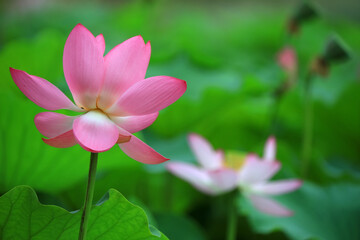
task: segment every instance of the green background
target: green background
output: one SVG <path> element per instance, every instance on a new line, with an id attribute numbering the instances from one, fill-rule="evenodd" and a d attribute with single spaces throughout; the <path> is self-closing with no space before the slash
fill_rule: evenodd
<path id="1" fill-rule="evenodd" d="M 319 14 L 318 18 L 305 22 L 296 35 L 289 36 L 286 31 L 286 23 L 299 2 L 275 1 L 166 1 L 159 0 L 137 1 L 17 1 L 1 1 L 0 46 L 0 97 L 1 101 L 0 138 L 0 193 L 3 194 L 18 185 L 28 185 L 35 189 L 41 203 L 58 205 L 70 211 L 80 209 L 84 194 L 90 154 L 77 146 L 67 149 L 57 149 L 44 144 L 33 122 L 34 115 L 45 110 L 32 103 L 16 87 L 10 76 L 9 66 L 49 80 L 70 96 L 62 71 L 62 54 L 65 41 L 72 28 L 78 23 L 82 23 L 95 35 L 103 33 L 106 43 L 106 52 L 130 37 L 141 34 L 146 41 L 151 41 L 152 53 L 147 76 L 167 75 L 187 80 L 188 90 L 177 102 L 162 111 L 154 124 L 139 134 L 148 144 L 168 158 L 196 163 L 186 141 L 186 135 L 192 131 L 201 134 L 217 148 L 262 154 L 263 145 L 269 135 L 275 135 L 279 144 L 277 157 L 284 167 L 274 178 L 301 178 L 305 180 L 304 186 L 296 192 L 276 198 L 295 211 L 295 216 L 288 218 L 271 217 L 257 212 L 244 198 L 238 200 L 239 222 L 237 227 L 239 239 L 359 239 L 360 213 L 360 67 L 359 59 L 360 45 L 359 4 L 354 1 L 315 1 L 314 5 Z M 116 146 L 110 151 L 100 154 L 95 193 L 95 203 L 111 188 L 115 188 L 129 200 L 145 209 L 151 223 L 170 239 L 223 239 L 226 230 L 227 196 L 210 197 L 198 192 L 188 184 L 166 172 L 164 165 L 147 166 L 130 159 Z M 307 68 L 314 57 L 320 54 L 328 37 L 334 34 L 340 36 L 350 49 L 351 57 L 349 61 L 331 65 L 328 77 L 316 77 L 312 86 L 314 115 L 313 149 L 306 177 L 302 175 L 301 149 L 304 113 L 304 78 Z M 299 79 L 277 105 L 272 93 L 284 80 L 286 75 L 276 62 L 276 53 L 287 44 L 296 48 L 299 60 Z M 273 124 L 274 109 L 277 109 L 277 122 Z"/>

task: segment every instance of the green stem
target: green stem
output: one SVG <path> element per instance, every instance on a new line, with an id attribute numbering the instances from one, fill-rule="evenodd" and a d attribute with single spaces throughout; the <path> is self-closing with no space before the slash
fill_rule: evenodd
<path id="1" fill-rule="evenodd" d="M 88 223 L 89 218 L 92 205 L 93 196 L 94 192 L 95 180 L 97 163 L 98 157 L 98 153 L 91 153 L 90 161 L 90 165 L 88 179 L 87 188 L 85 198 L 81 220 L 79 236 L 79 240 L 85 240 L 86 238 Z"/>
<path id="2" fill-rule="evenodd" d="M 314 75 L 310 72 L 306 75 L 305 82 L 304 105 L 304 127 L 303 131 L 302 154 L 302 174 L 303 178 L 305 178 L 307 174 L 308 166 L 310 161 L 312 148 L 313 122 L 313 105 L 311 87 L 313 76 Z"/>
<path id="3" fill-rule="evenodd" d="M 282 96 L 275 95 L 274 97 L 274 101 L 271 114 L 271 130 L 270 135 L 276 135 L 278 126 L 278 117 L 280 105 L 281 100 Z"/>
<path id="4" fill-rule="evenodd" d="M 228 221 L 227 236 L 227 240 L 234 240 L 236 239 L 237 229 L 237 220 L 236 201 L 236 192 L 232 192 L 229 194 L 229 198 L 228 211 L 229 209 L 228 216 Z"/>

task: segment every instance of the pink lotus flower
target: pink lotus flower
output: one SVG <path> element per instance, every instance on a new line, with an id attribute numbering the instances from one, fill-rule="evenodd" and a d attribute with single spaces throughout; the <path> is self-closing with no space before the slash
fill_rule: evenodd
<path id="1" fill-rule="evenodd" d="M 79 23 L 71 32 L 66 42 L 63 57 L 63 65 L 65 77 L 76 105 L 70 100 L 54 85 L 42 78 L 30 75 L 26 72 L 10 68 L 12 78 L 21 91 L 36 104 L 48 110 L 67 109 L 83 113 L 78 116 L 69 116 L 52 112 L 44 112 L 35 116 L 35 124 L 40 133 L 47 137 L 44 142 L 54 147 L 64 148 L 79 144 L 87 151 L 96 152 L 107 151 L 117 143 L 124 152 L 132 158 L 143 163 L 154 164 L 168 160 L 154 150 L 132 134 L 145 128 L 152 124 L 157 117 L 159 111 L 176 101 L 186 90 L 186 82 L 172 77 L 160 76 L 144 79 L 150 58 L 150 43 L 145 43 L 141 36 L 133 37 L 118 45 L 103 57 L 105 49 L 105 41 L 101 34 L 96 37 Z"/>
<path id="2" fill-rule="evenodd" d="M 290 216 L 294 213 L 288 209 L 268 197 L 268 196 L 281 194 L 296 190 L 302 185 L 302 181 L 296 179 L 290 180 L 280 180 L 269 182 L 268 180 L 280 170 L 280 162 L 275 160 L 276 146 L 275 138 L 269 137 L 265 146 L 265 153 L 263 159 L 260 159 L 257 155 L 251 154 L 246 157 L 245 163 L 239 172 L 238 179 L 239 186 L 243 193 L 259 211 L 272 215 L 281 216 Z"/>
<path id="3" fill-rule="evenodd" d="M 285 47 L 278 53 L 277 57 L 277 61 L 280 66 L 287 72 L 293 76 L 296 75 L 297 69 L 297 58 L 295 50 L 292 47 L 288 46 L 286 47 Z"/>
<path id="4" fill-rule="evenodd" d="M 167 169 L 175 175 L 187 181 L 200 191 L 210 195 L 216 195 L 236 189 L 236 181 L 237 175 L 236 171 L 225 166 L 224 155 L 222 151 L 220 150 L 215 151 L 207 140 L 196 134 L 189 134 L 188 138 L 189 144 L 192 150 L 201 166 L 199 167 L 192 164 L 181 162 L 170 162 L 166 165 Z"/>

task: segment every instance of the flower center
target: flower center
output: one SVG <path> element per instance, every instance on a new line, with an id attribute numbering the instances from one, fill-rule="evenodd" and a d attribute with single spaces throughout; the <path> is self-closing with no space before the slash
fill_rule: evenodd
<path id="1" fill-rule="evenodd" d="M 225 159 L 225 166 L 232 169 L 236 170 L 236 171 L 241 169 L 243 166 L 245 162 L 246 154 L 238 151 L 228 151 L 230 152 L 226 152 Z"/>
<path id="2" fill-rule="evenodd" d="M 104 120 L 108 120 L 110 119 L 108 115 L 103 111 L 100 109 L 93 109 L 89 110 L 86 114 L 90 119 L 92 119 L 93 122 L 103 122 Z"/>

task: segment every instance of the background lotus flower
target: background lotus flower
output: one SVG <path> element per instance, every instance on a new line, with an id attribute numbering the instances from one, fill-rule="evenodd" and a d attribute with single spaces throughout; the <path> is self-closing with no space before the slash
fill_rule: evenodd
<path id="1" fill-rule="evenodd" d="M 188 135 L 188 142 L 200 165 L 199 167 L 192 164 L 181 162 L 170 162 L 166 165 L 167 169 L 175 175 L 187 181 L 199 190 L 207 194 L 215 195 L 230 191 L 236 187 L 236 171 L 226 166 L 224 160 L 224 153 L 220 150 L 214 150 L 208 141 L 199 135 L 193 133 Z"/>
<path id="2" fill-rule="evenodd" d="M 260 159 L 257 155 L 251 154 L 248 155 L 242 168 L 240 169 L 238 177 L 239 185 L 244 194 L 259 211 L 272 215 L 281 216 L 289 216 L 293 214 L 293 212 L 270 198 L 268 196 L 281 194 L 293 191 L 297 189 L 302 185 L 302 181 L 297 179 L 285 180 L 280 180 L 269 182 L 269 179 L 280 170 L 281 163 L 275 160 L 276 146 L 275 138 L 269 137 L 265 146 L 265 151 L 263 159 Z"/>
<path id="3" fill-rule="evenodd" d="M 86 150 L 92 152 L 101 152 L 109 150 L 114 144 L 118 143 L 120 147 L 127 155 L 136 160 L 144 163 L 155 164 L 168 160 L 154 150 L 132 134 L 145 128 L 152 124 L 158 116 L 158 111 L 175 102 L 186 90 L 186 82 L 172 77 L 160 76 L 144 79 L 149 62 L 151 49 L 149 41 L 146 45 L 140 35 L 129 39 L 115 47 L 104 57 L 105 41 L 101 34 L 95 37 L 82 25 L 78 24 L 71 32 L 66 42 L 63 57 L 63 65 L 65 77 L 76 104 L 74 104 L 54 85 L 42 78 L 30 75 L 26 72 L 10 68 L 12 78 L 21 91 L 31 100 L 38 105 L 48 110 L 66 109 L 84 113 L 78 116 L 67 116 L 59 113 L 49 112 L 40 113 L 34 117 L 37 129 L 49 139 L 43 139 L 45 143 L 55 147 L 64 148 L 79 144 Z"/>
<path id="4" fill-rule="evenodd" d="M 287 72 L 291 75 L 296 75 L 297 70 L 298 66 L 296 53 L 294 49 L 292 47 L 288 46 L 286 46 L 278 53 L 277 58 L 277 63 Z"/>

